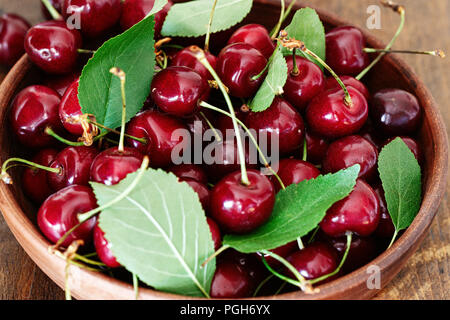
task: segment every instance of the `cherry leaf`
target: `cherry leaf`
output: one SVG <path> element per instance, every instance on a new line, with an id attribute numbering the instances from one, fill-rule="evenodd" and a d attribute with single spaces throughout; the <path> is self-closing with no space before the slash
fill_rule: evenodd
<path id="1" fill-rule="evenodd" d="M 214 245 L 209 227 L 203 210 L 197 194 L 186 182 L 179 182 L 177 177 L 171 173 L 167 173 L 161 170 L 148 169 L 132 192 L 121 201 L 101 212 L 99 220 L 99 224 L 111 246 L 112 251 L 118 262 L 131 272 L 137 275 L 141 281 L 154 288 L 162 291 L 192 296 L 208 296 L 213 275 L 215 271 L 215 261 L 211 261 L 206 267 L 200 266 L 214 251 Z M 107 203 L 123 193 L 136 177 L 137 172 L 129 175 L 117 185 L 109 186 L 91 182 L 95 194 L 99 205 Z"/>
<path id="2" fill-rule="evenodd" d="M 328 209 L 336 202 L 348 196 L 355 186 L 360 168 L 358 164 L 347 169 L 331 174 L 320 176 L 314 179 L 291 185 L 277 194 L 275 204 L 272 215 L 267 223 L 251 233 L 243 235 L 226 235 L 222 243 L 244 253 L 250 253 L 277 248 L 307 234 L 312 230 L 316 228 L 325 216 Z"/>
<path id="3" fill-rule="evenodd" d="M 183 3 L 177 3 L 172 6 L 165 20 L 161 33 L 164 36 L 197 37 L 207 34 L 207 29 L 214 0 L 197 0 Z M 242 21 L 252 8 L 252 0 L 218 0 L 216 5 L 215 12 L 211 28 L 211 33 L 222 31 L 228 29 Z"/>

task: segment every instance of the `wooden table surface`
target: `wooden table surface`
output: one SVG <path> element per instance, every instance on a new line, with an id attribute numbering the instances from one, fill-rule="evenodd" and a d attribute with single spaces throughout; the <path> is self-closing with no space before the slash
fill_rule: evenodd
<path id="1" fill-rule="evenodd" d="M 376 299 L 450 299 L 450 213 L 447 195 L 443 201 L 439 212 L 426 239 L 404 268 L 392 282 L 376 296 Z M 0 299 L 64 299 L 63 291 L 52 282 L 30 259 L 18 244 L 0 214 Z M 399 0 L 406 8 L 406 26 L 395 47 L 399 49 L 442 49 L 450 55 L 450 0 Z M 411 55 L 403 57 L 420 76 L 431 91 L 441 109 L 449 131 L 450 128 L 450 94 L 449 81 L 450 59 L 441 60 L 437 58 L 422 56 Z M 304 3 L 337 13 L 343 18 L 362 28 L 366 28 L 368 5 L 378 4 L 377 0 L 309 0 Z M 0 8 L 5 12 L 13 12 L 23 15 L 33 24 L 42 21 L 39 0 L 0 0 Z M 395 31 L 399 21 L 398 16 L 389 10 L 381 8 L 381 29 L 371 31 L 387 43 Z M 0 70 L 0 77 L 4 76 L 5 70 Z"/>

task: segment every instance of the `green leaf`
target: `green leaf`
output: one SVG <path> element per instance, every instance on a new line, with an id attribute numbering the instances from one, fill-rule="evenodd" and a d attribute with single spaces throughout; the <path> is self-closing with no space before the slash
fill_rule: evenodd
<path id="1" fill-rule="evenodd" d="M 421 201 L 421 169 L 414 155 L 401 138 L 396 138 L 382 149 L 379 156 L 378 167 L 387 204 L 387 208 L 397 232 L 408 227 L 412 222 L 420 209 Z"/>
<path id="2" fill-rule="evenodd" d="M 161 33 L 164 36 L 197 37 L 207 34 L 207 29 L 214 0 L 197 0 L 183 3 L 177 3 L 172 6 L 165 20 Z M 218 0 L 215 10 L 213 21 L 211 27 L 211 33 L 213 33 L 225 30 L 242 21 L 250 11 L 252 6 L 252 0 Z"/>
<path id="3" fill-rule="evenodd" d="M 117 259 L 126 269 L 135 274 L 144 282 L 158 290 L 192 296 L 202 296 L 209 292 L 211 283 L 215 270 L 215 262 L 208 263 L 206 267 L 200 266 L 214 251 L 212 236 L 197 194 L 193 190 L 186 182 L 179 182 L 175 175 L 160 170 L 148 169 L 132 192 L 121 201 L 101 212 L 99 221 L 101 229 L 105 232 L 106 239 L 110 242 L 112 252 Z M 136 172 L 129 175 L 117 185 L 109 186 L 91 182 L 99 205 L 107 203 L 122 193 L 132 182 L 136 176 Z"/>
<path id="4" fill-rule="evenodd" d="M 152 8 L 149 13 L 148 13 L 146 17 L 148 17 L 158 12 L 167 4 L 168 0 L 155 0 L 154 4 Z"/>
<path id="5" fill-rule="evenodd" d="M 323 24 L 315 10 L 310 8 L 304 8 L 297 10 L 291 22 L 285 29 L 287 32 L 289 37 L 297 40 L 301 40 L 309 50 L 313 52 L 325 61 L 326 56 L 325 31 Z M 297 53 L 315 62 L 313 59 L 297 50 Z M 286 55 L 291 54 L 290 50 L 283 48 L 283 53 Z M 316 62 L 320 66 L 323 70 L 323 66 Z"/>
<path id="6" fill-rule="evenodd" d="M 283 94 L 283 88 L 286 82 L 288 74 L 288 69 L 286 61 L 281 51 L 282 50 L 277 49 L 275 53 L 274 57 L 268 68 L 268 73 L 264 81 L 255 96 L 250 103 L 250 109 L 255 112 L 260 112 L 265 110 L 270 107 L 276 95 L 280 95 Z"/>
<path id="7" fill-rule="evenodd" d="M 305 235 L 318 226 L 324 217 L 328 209 L 336 202 L 346 197 L 352 191 L 360 170 L 360 165 L 356 165 L 336 173 L 318 177 L 314 179 L 291 185 L 277 194 L 275 205 L 272 215 L 268 222 L 250 234 L 242 235 L 225 235 L 223 243 L 243 253 L 249 253 L 277 248 Z"/>
<path id="8" fill-rule="evenodd" d="M 154 19 L 151 15 L 123 33 L 105 42 L 96 52 L 84 68 L 80 80 L 78 97 L 84 114 L 93 114 L 99 123 L 114 129 L 121 125 L 122 103 L 120 84 L 120 80 L 109 72 L 112 67 L 120 67 L 126 74 L 127 122 L 141 109 L 150 92 L 150 87 L 154 72 L 155 59 L 153 35 L 154 31 Z"/>

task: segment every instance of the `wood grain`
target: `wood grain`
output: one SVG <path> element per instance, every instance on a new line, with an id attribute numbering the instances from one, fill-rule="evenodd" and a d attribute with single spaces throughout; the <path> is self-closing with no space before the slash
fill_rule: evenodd
<path id="1" fill-rule="evenodd" d="M 390 284 L 377 295 L 375 299 L 450 299 L 450 212 L 448 198 L 445 198 L 429 234 L 419 249 L 409 261 L 407 265 Z M 11 234 L 0 214 L 0 299 L 63 299 L 63 293 L 28 257 Z M 433 49 L 440 48 L 450 54 L 450 23 L 447 18 L 450 13 L 450 0 L 403 0 L 407 13 L 407 21 L 404 32 L 397 42 L 395 48 L 410 49 Z M 450 59 L 442 60 L 421 56 L 402 56 L 423 80 L 433 94 L 443 115 L 449 131 L 450 125 L 450 117 L 448 101 L 450 101 L 449 75 Z M 310 0 L 305 3 L 337 13 L 344 19 L 348 20 L 365 29 L 367 16 L 366 10 L 369 5 L 378 3 L 374 0 Z M 21 14 L 34 23 L 42 20 L 38 0 L 24 0 L 16 1 L 0 0 L 0 8 L 6 12 L 15 12 Z M 370 31 L 376 36 L 386 42 L 390 39 L 398 24 L 398 16 L 386 9 L 381 9 L 382 29 Z M 0 70 L 1 77 L 5 70 Z"/>

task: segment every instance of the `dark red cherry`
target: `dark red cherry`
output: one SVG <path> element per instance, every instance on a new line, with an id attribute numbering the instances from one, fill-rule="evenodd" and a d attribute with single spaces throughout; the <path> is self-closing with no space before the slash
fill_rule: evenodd
<path id="1" fill-rule="evenodd" d="M 345 86 L 350 86 L 358 90 L 366 99 L 367 101 L 370 97 L 370 94 L 368 89 L 367 88 L 362 82 L 358 80 L 353 77 L 343 75 L 345 76 L 340 76 L 340 80 L 344 83 Z M 337 89 L 341 88 L 339 84 L 335 78 L 333 77 L 328 77 L 325 82 L 325 88 L 326 90 L 333 89 Z"/>
<path id="2" fill-rule="evenodd" d="M 344 136 L 353 134 L 357 132 L 362 128 L 368 117 L 368 105 L 366 100 L 360 92 L 352 87 L 347 87 L 353 103 L 348 107 L 344 101 L 345 95 L 343 89 L 337 89 L 325 91 L 321 93 L 313 99 L 307 108 L 306 113 L 306 118 L 309 125 L 313 132 L 322 136 L 329 138 L 338 138 Z"/>
<path id="3" fill-rule="evenodd" d="M 264 79 L 263 75 L 255 80 L 251 79 L 263 71 L 267 63 L 267 59 L 256 49 L 249 44 L 241 43 L 235 43 L 225 47 L 219 54 L 217 62 L 217 72 L 220 78 L 228 88 L 232 96 L 240 98 L 247 98 L 253 96 L 256 92 Z"/>
<path id="4" fill-rule="evenodd" d="M 324 138 L 313 133 L 306 129 L 305 139 L 307 146 L 307 160 L 312 163 L 317 164 L 321 164 L 323 158 L 324 158 L 329 145 L 328 141 Z"/>
<path id="5" fill-rule="evenodd" d="M 222 134 L 225 139 L 230 139 L 234 138 L 235 134 L 233 122 L 231 117 L 227 116 L 229 115 L 220 114 L 216 119 L 214 123 L 214 127 Z M 248 113 L 237 110 L 239 111 L 235 111 L 236 118 L 245 123 L 245 120 Z M 227 132 L 231 133 L 230 134 L 228 138 L 227 137 Z"/>
<path id="6" fill-rule="evenodd" d="M 155 0 L 125 0 L 123 3 L 122 14 L 120 20 L 120 24 L 123 30 L 129 29 L 134 25 L 144 19 L 154 6 Z M 155 38 L 159 38 L 162 27 L 165 19 L 173 3 L 169 0 L 162 10 L 156 13 L 154 17 L 155 21 Z"/>
<path id="7" fill-rule="evenodd" d="M 213 78 L 209 71 L 199 61 L 192 50 L 192 47 L 187 47 L 180 51 L 178 51 L 171 61 L 171 66 L 180 66 L 187 67 L 195 71 L 200 74 L 203 79 L 207 79 L 209 80 Z M 215 68 L 216 70 L 217 58 L 209 52 L 205 52 L 206 58 L 214 70 Z"/>
<path id="8" fill-rule="evenodd" d="M 206 173 L 203 168 L 198 165 L 190 164 L 183 164 L 179 165 L 173 166 L 168 169 L 169 172 L 171 172 L 181 179 L 190 179 L 195 180 L 204 184 L 208 184 L 208 179 Z"/>
<path id="9" fill-rule="evenodd" d="M 360 171 L 358 177 L 366 180 L 367 181 L 373 180 L 376 176 L 377 172 L 378 150 L 372 143 L 358 135 L 353 135 L 342 138 L 331 143 L 323 160 L 322 165 L 322 169 L 324 173 L 334 173 L 340 170 L 348 168 L 356 164 L 360 164 Z"/>
<path id="10" fill-rule="evenodd" d="M 152 82 L 151 89 L 151 97 L 155 104 L 163 111 L 170 114 L 181 117 L 193 114 L 199 107 L 199 103 L 208 99 L 210 88 L 206 79 L 196 72 L 187 67 L 172 66 L 165 69 L 157 73 Z"/>
<path id="11" fill-rule="evenodd" d="M 297 241 L 293 241 L 274 249 L 270 250 L 268 250 L 272 252 L 283 258 L 285 258 L 295 251 L 296 250 L 298 250 L 298 245 Z M 277 267 L 281 266 L 281 262 L 277 260 L 266 254 L 263 254 L 259 252 L 255 254 L 258 258 L 262 260 L 262 257 L 264 257 L 267 263 L 272 267 Z"/>
<path id="12" fill-rule="evenodd" d="M 305 180 L 314 179 L 320 175 L 320 171 L 313 165 L 305 161 L 294 159 L 283 159 L 279 161 L 277 173 L 279 177 L 282 181 L 285 186 L 286 187 L 292 184 L 297 184 Z M 275 188 L 277 192 L 282 189 L 278 179 L 273 176 L 272 175 L 271 179 L 274 184 Z"/>
<path id="13" fill-rule="evenodd" d="M 421 148 L 415 139 L 408 137 L 402 136 L 404 137 L 400 137 L 414 155 L 418 162 L 422 165 L 424 158 L 423 152 Z M 398 137 L 394 137 L 389 139 L 385 142 L 381 148 L 388 144 L 397 138 Z"/>
<path id="14" fill-rule="evenodd" d="M 129 135 L 140 138 L 146 139 L 146 144 L 132 139 L 128 139 L 128 144 L 136 148 L 143 154 L 149 156 L 151 166 L 156 167 L 166 167 L 173 165 L 172 156 L 172 152 L 175 148 L 182 149 L 189 147 L 189 142 L 184 137 L 183 133 L 189 133 L 188 128 L 180 120 L 153 110 L 148 110 L 138 114 L 128 123 L 126 131 Z"/>
<path id="15" fill-rule="evenodd" d="M 308 246 L 301 250 L 295 252 L 288 256 L 286 260 L 293 265 L 294 268 L 307 280 L 312 280 L 328 274 L 334 271 L 338 267 L 337 254 L 333 248 L 324 243 L 317 242 Z M 284 272 L 292 277 L 295 277 L 290 271 L 286 270 Z M 329 277 L 327 280 L 331 280 Z"/>
<path id="16" fill-rule="evenodd" d="M 80 33 L 76 29 L 70 30 L 64 21 L 48 21 L 36 25 L 29 30 L 25 39 L 25 49 L 31 60 L 40 68 L 49 73 L 56 74 L 62 74 L 71 72 L 73 70 L 78 58 L 78 50 L 82 46 L 82 41 Z"/>
<path id="17" fill-rule="evenodd" d="M 65 0 L 63 4 L 62 12 L 65 19 L 74 14 L 78 14 L 80 16 L 81 28 L 81 32 L 88 37 L 94 38 L 103 34 L 117 23 L 120 19 L 122 7 L 121 0 Z"/>
<path id="18" fill-rule="evenodd" d="M 97 203 L 96 198 L 91 188 L 86 186 L 73 185 L 60 190 L 46 199 L 39 209 L 37 216 L 37 222 L 40 230 L 51 242 L 56 243 L 66 232 L 79 223 L 78 216 L 81 213 L 85 213 L 97 207 Z M 91 243 L 94 228 L 97 219 L 95 217 L 86 221 L 66 238 L 61 245 L 65 247 L 69 246 L 74 240 L 83 240 L 85 244 Z"/>
<path id="19" fill-rule="evenodd" d="M 382 89 L 374 94 L 370 102 L 370 116 L 376 129 L 386 136 L 398 136 L 411 134 L 417 131 L 421 123 L 421 116 L 422 110 L 416 97 L 408 92 L 400 89 Z"/>
<path id="20" fill-rule="evenodd" d="M 395 231 L 395 228 L 390 215 L 388 211 L 384 191 L 381 185 L 377 185 L 374 189 L 379 201 L 380 205 L 380 220 L 376 230 L 375 231 L 375 235 L 384 238 L 392 238 Z"/>
<path id="21" fill-rule="evenodd" d="M 13 130 L 21 143 L 27 147 L 38 148 L 46 147 L 54 145 L 57 140 L 45 133 L 45 128 L 50 127 L 56 132 L 62 132 L 63 128 L 58 115 L 58 110 L 60 102 L 60 97 L 57 92 L 50 88 L 38 85 L 34 85 L 26 88 L 19 92 L 12 103 L 11 115 L 11 122 Z"/>
<path id="22" fill-rule="evenodd" d="M 119 151 L 117 146 L 105 150 L 96 156 L 92 163 L 90 170 L 90 179 L 95 182 L 101 183 L 107 185 L 114 185 L 118 183 L 130 173 L 137 171 L 141 166 L 144 157 L 140 152 L 133 148 L 125 147 L 123 151 Z"/>
<path id="23" fill-rule="evenodd" d="M 250 185 L 246 186 L 242 184 L 240 171 L 228 175 L 216 184 L 211 193 L 211 200 L 210 204 L 212 217 L 224 231 L 235 233 L 247 233 L 255 229 L 264 223 L 271 215 L 275 199 L 275 193 L 273 185 L 267 177 L 255 170 L 248 170 L 248 176 Z"/>
<path id="24" fill-rule="evenodd" d="M 65 93 L 69 86 L 73 84 L 73 82 L 77 80 L 80 76 L 80 72 L 76 71 L 78 72 L 75 72 L 63 75 L 56 75 L 50 76 L 45 79 L 43 84 L 48 87 L 49 87 L 58 92 L 58 94 L 62 97 Z"/>
<path id="25" fill-rule="evenodd" d="M 250 45 L 262 53 L 265 58 L 269 59 L 275 49 L 275 45 L 269 34 L 267 30 L 264 26 L 257 24 L 248 24 L 237 29 L 230 38 L 228 42 L 228 45 L 235 43 L 245 43 Z"/>
<path id="26" fill-rule="evenodd" d="M 209 217 L 207 217 L 207 222 L 209 226 L 212 235 L 212 239 L 214 243 L 214 250 L 218 250 L 221 247 L 222 243 L 222 239 L 220 230 L 217 224 L 214 220 Z"/>
<path id="27" fill-rule="evenodd" d="M 49 0 L 50 3 L 57 12 L 62 13 L 62 8 L 64 0 Z M 45 6 L 43 2 L 41 2 L 41 10 L 46 19 L 49 20 L 53 19 L 51 15 Z"/>
<path id="28" fill-rule="evenodd" d="M 6 66 L 11 66 L 25 53 L 24 44 L 25 35 L 30 27 L 30 24 L 26 20 L 19 16 L 14 14 L 2 14 L 0 17 L 0 64 Z"/>
<path id="29" fill-rule="evenodd" d="M 296 61 L 298 69 L 298 73 L 293 75 L 293 57 L 290 56 L 286 58 L 288 69 L 288 77 L 284 89 L 283 97 L 301 112 L 305 110 L 309 102 L 319 93 L 324 89 L 325 82 L 322 70 L 314 63 L 302 57 L 296 56 Z"/>
<path id="30" fill-rule="evenodd" d="M 52 189 L 56 191 L 71 185 L 88 185 L 90 178 L 90 168 L 94 158 L 98 155 L 98 151 L 95 147 L 78 146 L 76 147 L 68 147 L 62 150 L 55 158 L 50 165 L 51 168 L 60 168 L 60 173 L 47 173 L 48 182 Z"/>
<path id="31" fill-rule="evenodd" d="M 78 93 L 79 79 L 76 79 L 68 88 L 62 98 L 59 108 L 59 115 L 61 122 L 66 130 L 72 134 L 77 136 L 81 136 L 84 131 L 81 124 L 73 121 L 83 115 L 80 104 L 78 98 Z"/>
<path id="32" fill-rule="evenodd" d="M 117 268 L 121 266 L 120 263 L 118 263 L 111 250 L 111 245 L 105 237 L 104 233 L 97 222 L 93 230 L 93 240 L 96 251 L 98 256 L 103 263 L 108 267 L 113 268 Z"/>
<path id="33" fill-rule="evenodd" d="M 362 136 L 362 137 L 370 142 L 380 150 L 380 149 L 384 142 L 383 138 L 381 137 L 380 136 L 376 129 L 373 125 L 370 118 L 369 118 L 365 125 L 363 127 L 358 133 L 358 135 Z"/>
<path id="34" fill-rule="evenodd" d="M 362 180 L 358 179 L 354 188 L 350 195 L 334 204 L 327 212 L 325 217 L 320 224 L 322 230 L 328 235 L 334 237 L 342 236 L 347 232 L 353 232 L 361 236 L 369 236 L 376 230 L 380 217 L 380 207 L 378 199 L 375 192 L 369 185 Z"/>
<path id="35" fill-rule="evenodd" d="M 22 176 L 22 186 L 24 193 L 36 203 L 40 204 L 49 196 L 53 193 L 53 191 L 48 184 L 47 179 L 47 171 L 29 167 L 25 169 Z M 50 164 L 55 158 L 58 153 L 57 149 L 42 149 L 30 160 L 33 162 L 45 166 L 49 166 Z"/>
<path id="36" fill-rule="evenodd" d="M 273 138 L 278 144 L 280 154 L 289 154 L 299 149 L 303 146 L 305 130 L 303 119 L 299 113 L 285 100 L 279 97 L 276 97 L 271 105 L 267 110 L 260 112 L 252 112 L 247 115 L 246 119 L 246 123 L 249 129 L 255 130 L 258 134 L 261 142 L 261 134 L 267 134 L 267 146 L 269 150 L 277 146 L 272 146 L 271 141 Z M 260 147 L 265 148 L 261 144 Z"/>
<path id="37" fill-rule="evenodd" d="M 365 40 L 361 31 L 355 27 L 347 26 L 337 27 L 326 34 L 326 60 L 328 64 L 337 74 L 355 76 L 357 75 L 368 66 L 370 61 L 368 55 L 363 50 L 365 47 Z"/>
<path id="38" fill-rule="evenodd" d="M 184 178 L 179 180 L 185 182 L 196 192 L 199 197 L 200 203 L 201 203 L 203 208 L 206 213 L 209 212 L 210 202 L 210 191 L 206 185 L 196 180 L 191 179 L 187 178 Z"/>

